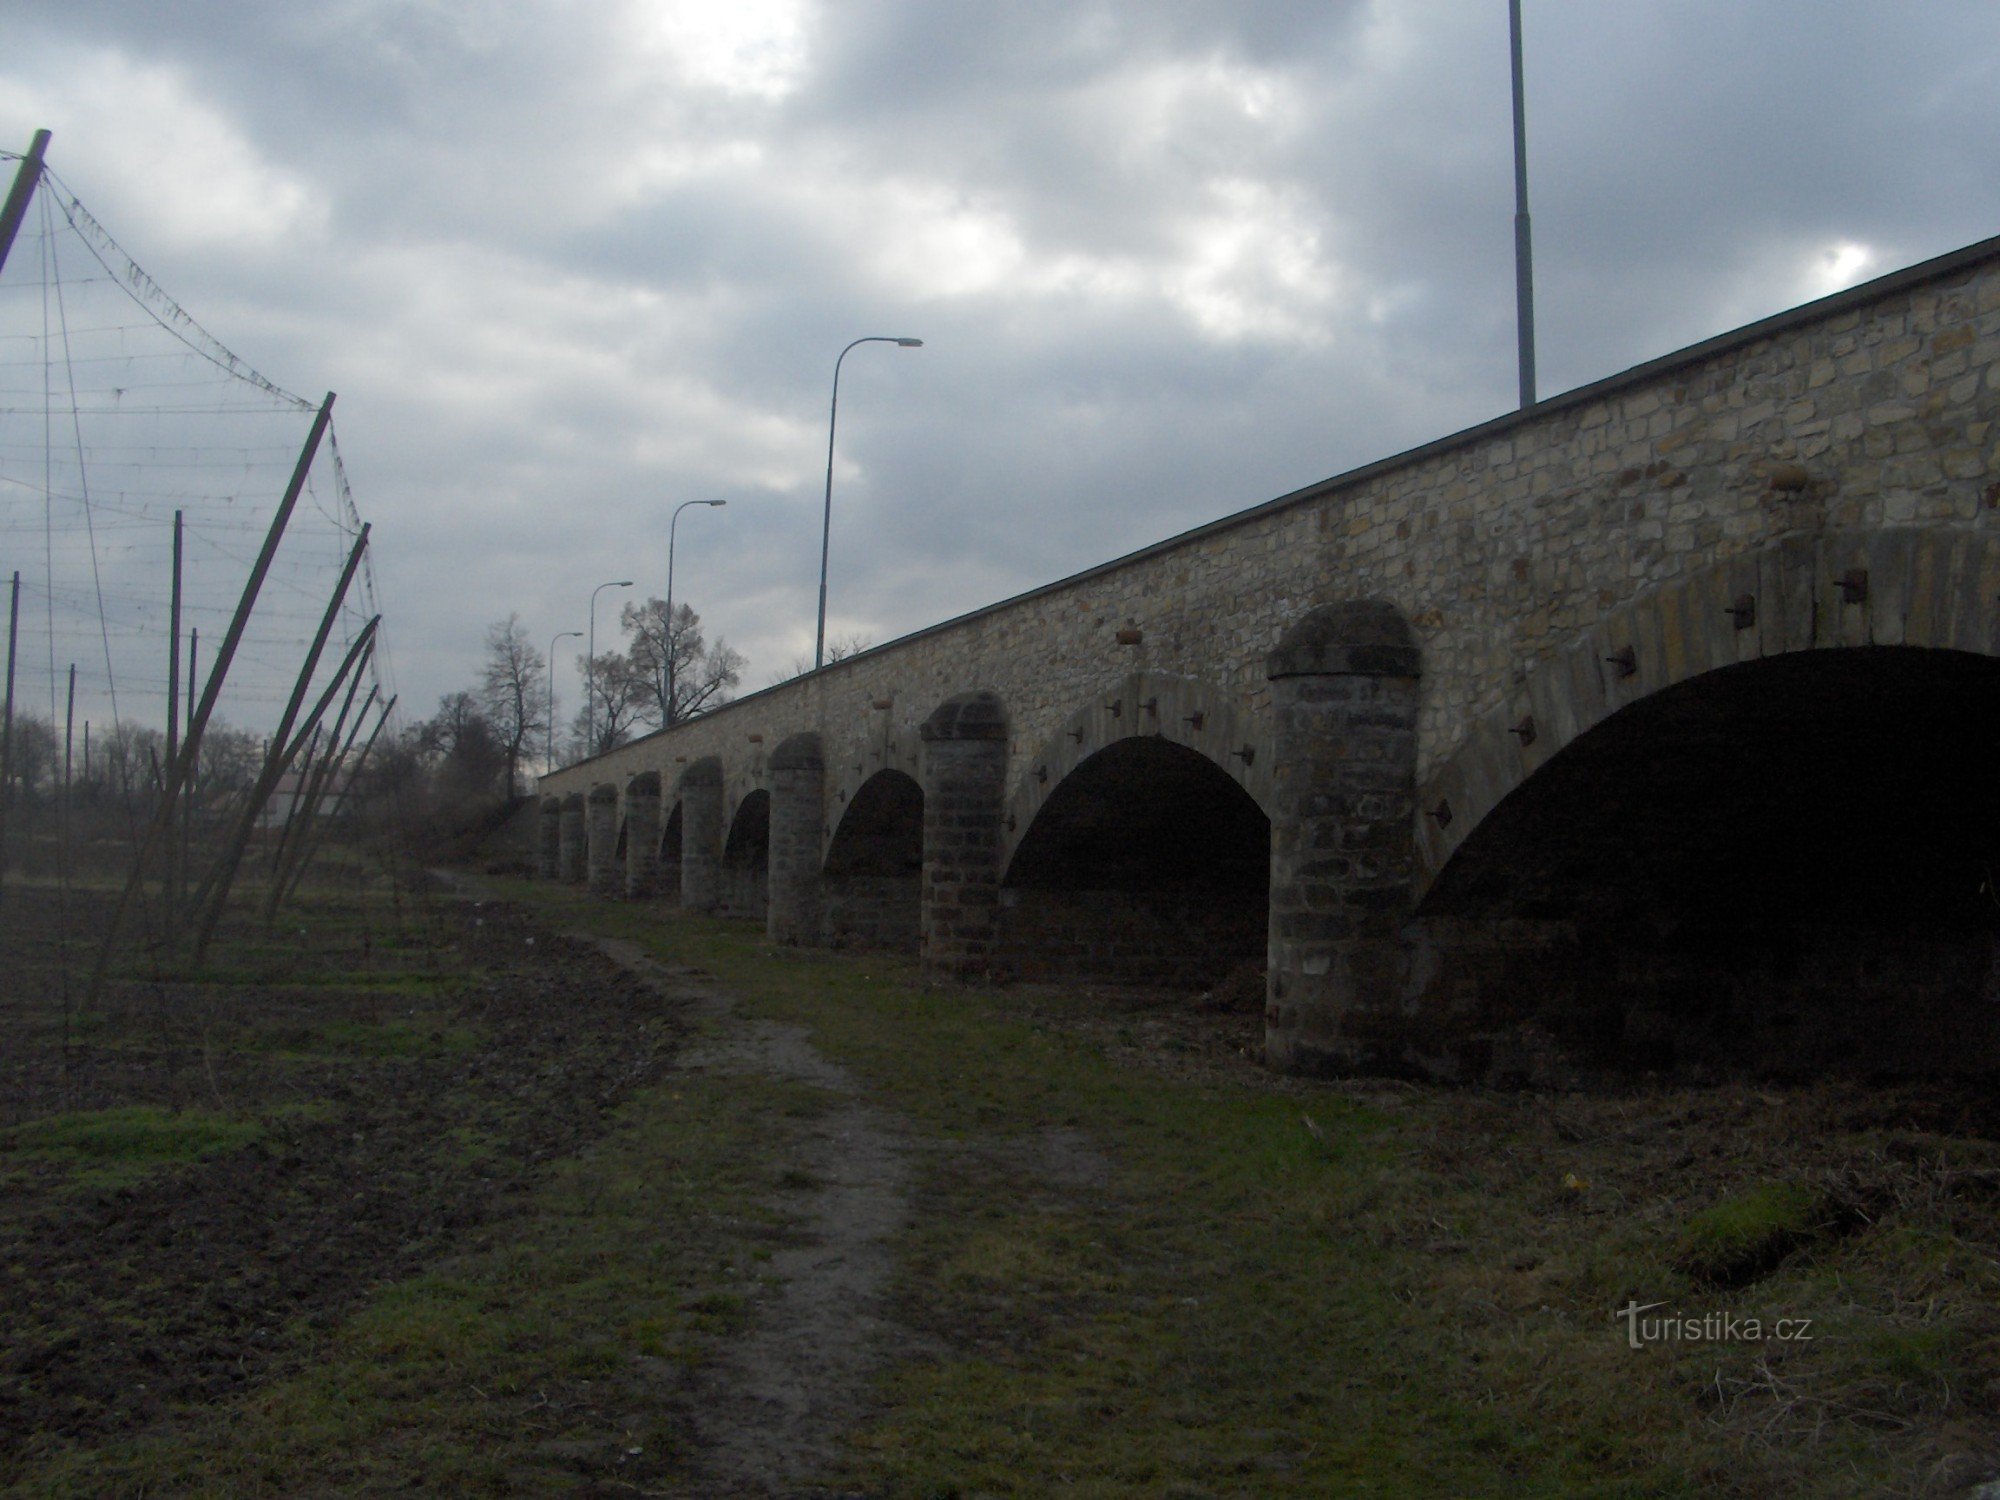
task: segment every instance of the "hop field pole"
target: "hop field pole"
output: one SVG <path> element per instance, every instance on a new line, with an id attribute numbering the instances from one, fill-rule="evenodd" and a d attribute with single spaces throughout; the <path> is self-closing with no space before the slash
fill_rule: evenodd
<path id="1" fill-rule="evenodd" d="M 316 842 L 315 830 L 319 825 L 319 809 L 328 791 L 346 765 L 366 721 L 366 716 L 379 695 L 379 686 L 372 686 L 343 741 L 342 731 L 352 704 L 352 694 L 344 706 L 329 741 L 329 754 L 322 759 L 316 773 L 306 787 L 302 820 L 295 835 L 286 847 L 266 907 L 267 923 L 296 885 L 296 874 L 308 848 Z M 353 681 L 358 686 L 358 671 Z"/>
<path id="2" fill-rule="evenodd" d="M 0 713 L 0 894 L 4 893 L 7 864 L 6 815 L 12 792 L 13 767 L 12 760 L 12 731 L 20 587 L 20 575 L 17 569 L 12 576 L 10 601 L 4 703 L 4 711 Z"/>
<path id="3" fill-rule="evenodd" d="M 371 621 L 349 652 L 340 673 L 322 696 L 298 739 L 289 740 L 301 705 L 368 542 L 370 527 L 364 522 L 319 625 L 271 743 L 272 749 L 243 809 L 234 832 L 224 850 L 219 870 L 213 881 L 214 893 L 201 915 L 191 958 L 197 966 L 202 962 L 232 888 L 242 855 L 281 774 L 299 753 L 307 730 L 315 727 L 361 648 L 371 639 L 380 616 Z"/>
<path id="4" fill-rule="evenodd" d="M 310 763 L 310 772 L 301 770 L 298 794 L 294 796 L 285 829 L 274 853 L 272 879 L 264 907 L 265 923 L 272 922 L 286 888 L 286 878 L 297 861 L 299 850 L 309 835 L 319 801 L 329 776 L 337 773 L 340 758 L 350 746 L 377 691 L 373 688 L 343 747 L 343 737 L 360 683 L 373 652 L 373 638 L 348 677 L 346 694 L 340 710 L 325 740 L 323 751 Z"/>
<path id="5" fill-rule="evenodd" d="M 236 826 L 237 837 L 224 852 L 235 856 L 218 861 L 191 902 L 190 908 L 219 920 L 220 910 L 227 897 L 239 861 L 260 814 L 274 792 L 276 779 L 294 762 L 310 740 L 317 737 L 325 711 L 364 655 L 372 653 L 372 642 L 380 622 L 380 615 L 372 617 L 348 650 L 325 690 L 289 741 L 276 734 L 267 742 L 265 772 L 278 768 L 267 783 L 262 774 Z M 197 962 L 205 949 L 205 940 L 196 950 Z M 213 921 L 205 921 L 205 931 L 212 935 Z M 312 669 L 309 664 L 304 677 L 309 679 Z"/>
<path id="6" fill-rule="evenodd" d="M 35 134 L 27 154 L 22 158 L 4 206 L 0 206 L 0 269 L 3 269 L 34 192 L 41 179 L 46 148 L 51 136 L 47 129 L 39 129 Z"/>
<path id="7" fill-rule="evenodd" d="M 169 676 L 165 749 L 168 767 L 174 763 L 179 743 L 180 654 L 183 566 L 183 512 L 176 508 L 173 526 L 170 619 L 168 662 Z M 171 914 L 178 903 L 179 844 L 169 837 L 163 880 L 163 899 L 166 910 Z M 163 775 L 155 777 L 163 793 L 165 779 Z"/>
<path id="8" fill-rule="evenodd" d="M 350 791 L 398 700 L 393 695 L 383 706 L 375 724 L 361 750 L 336 790 L 333 804 L 323 827 L 316 835 L 310 825 L 284 891 L 286 898 L 295 892 L 311 862 L 317 855 L 344 808 Z M 357 736 L 368 710 L 365 703 L 349 743 Z M 342 764 L 347 761 L 343 753 Z"/>
<path id="9" fill-rule="evenodd" d="M 280 542 L 303 489 L 314 458 L 328 426 L 335 395 L 329 392 L 318 410 L 292 476 L 237 605 L 198 707 L 190 716 L 187 731 L 155 814 L 135 856 L 131 872 L 111 915 L 93 972 L 86 1001 L 93 1004 L 98 996 L 123 919 L 144 876 L 153 847 L 163 833 L 171 836 L 179 795 L 198 760 L 200 742 Z"/>

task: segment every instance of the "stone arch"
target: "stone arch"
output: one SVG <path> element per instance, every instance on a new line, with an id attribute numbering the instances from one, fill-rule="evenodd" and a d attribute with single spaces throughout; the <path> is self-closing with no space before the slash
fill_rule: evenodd
<path id="1" fill-rule="evenodd" d="M 1008 971 L 1026 978 L 1136 984 L 1176 989 L 1213 989 L 1228 979 L 1244 1010 L 1261 1006 L 1263 959 L 1269 922 L 1270 819 L 1252 795 L 1207 752 L 1160 733 L 1118 736 L 1076 763 L 1043 801 L 1033 825 L 1022 832 L 1004 869 L 1001 896 L 1001 949 Z"/>
<path id="2" fill-rule="evenodd" d="M 840 811 L 829 841 L 824 867 L 826 928 L 829 940 L 837 945 L 858 944 L 915 952 L 920 922 L 924 796 L 920 781 L 906 771 L 892 767 L 879 770 L 864 781 Z"/>
<path id="3" fill-rule="evenodd" d="M 1457 1036 L 1463 1072 L 1559 1083 L 1598 1067 L 1754 1073 L 2000 1071 L 1993 908 L 1982 890 L 2000 853 L 2000 793 L 1989 767 L 2000 729 L 2000 546 L 1969 530 L 1915 528 L 1784 540 L 1632 601 L 1526 683 L 1423 788 L 1416 835 L 1427 856 L 1413 925 L 1409 1011 Z"/>
<path id="4" fill-rule="evenodd" d="M 1474 721 L 1463 743 L 1419 783 L 1414 894 L 1421 901 L 1458 850 L 1505 799 L 1567 746 L 1623 708 L 1719 668 L 1803 652 L 1867 646 L 1927 647 L 1987 656 L 2000 653 L 2000 545 L 1983 532 L 1960 528 L 1896 528 L 1784 538 L 1648 592 L 1614 610 L 1570 646 L 1528 671 L 1506 698 Z"/>
<path id="5" fill-rule="evenodd" d="M 724 914 L 764 921 L 768 913 L 772 799 L 769 791 L 759 788 L 747 792 L 738 802 L 732 814 L 722 849 L 720 876 L 720 904 Z"/>
<path id="6" fill-rule="evenodd" d="M 1009 862 L 1048 800 L 1078 766 L 1116 741 L 1140 737 L 1164 740 L 1183 747 L 1204 758 L 1245 791 L 1268 818 L 1270 812 L 1272 760 L 1265 727 L 1224 688 L 1199 679 L 1171 674 L 1139 672 L 1120 677 L 1080 705 L 1026 763 L 1009 792 L 1003 823 L 1003 861 Z"/>

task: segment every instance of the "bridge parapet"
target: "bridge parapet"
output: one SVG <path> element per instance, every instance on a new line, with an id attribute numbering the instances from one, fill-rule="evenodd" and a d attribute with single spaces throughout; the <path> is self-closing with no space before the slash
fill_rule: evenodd
<path id="1" fill-rule="evenodd" d="M 1493 809 L 1564 750 L 1627 708 L 1708 672 L 1819 648 L 1921 645 L 1990 655 L 1994 649 L 1994 535 L 2000 482 L 2000 240 L 1988 242 L 1760 323 L 1148 547 L 1118 560 L 901 639 L 544 778 L 557 796 L 651 771 L 662 777 L 661 821 L 679 832 L 682 901 L 705 911 L 720 901 L 724 833 L 770 812 L 772 930 L 805 934 L 812 892 L 795 883 L 809 843 L 824 860 L 857 800 L 883 817 L 882 772 L 923 785 L 925 869 L 950 863 L 932 804 L 964 760 L 968 786 L 995 776 L 996 882 L 1055 796 L 1106 749 L 1136 736 L 1169 740 L 1216 765 L 1271 817 L 1273 1003 L 1282 966 L 1280 923 L 1310 911 L 1296 852 L 1320 812 L 1297 802 L 1287 778 L 1344 777 L 1365 715 L 1410 716 L 1408 785 L 1422 790 L 1403 825 L 1412 864 L 1400 887 L 1405 916 Z M 925 926 L 939 973 L 978 973 L 991 953 L 972 916 Z M 1359 599 L 1403 623 L 1393 639 L 1314 638 L 1299 622 Z M 1001 740 L 923 731 L 942 705 L 961 717 L 974 690 L 1005 706 Z M 820 747 L 819 817 L 806 815 L 800 772 L 765 750 L 809 733 Z M 1380 1004 L 1387 1031 L 1399 983 L 1386 973 L 1353 979 L 1354 1004 Z M 1312 682 L 1347 682 L 1353 702 L 1316 704 L 1318 730 L 1304 729 Z M 1352 908 L 1357 892 L 1334 884 L 1310 899 Z M 1295 668 L 1266 676 L 1280 643 Z"/>

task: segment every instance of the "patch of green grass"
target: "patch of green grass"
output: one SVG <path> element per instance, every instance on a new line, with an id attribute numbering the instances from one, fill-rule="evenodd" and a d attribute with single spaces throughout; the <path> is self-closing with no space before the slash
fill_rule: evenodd
<path id="1" fill-rule="evenodd" d="M 1114 1027 L 1073 1025 L 1091 1002 L 1029 993 L 924 990 L 905 960 L 774 951 L 751 924 L 700 921 L 525 883 L 508 889 L 556 922 L 636 939 L 669 965 L 702 971 L 736 999 L 739 1019 L 796 1023 L 855 1080 L 862 1103 L 898 1121 L 913 1164 L 911 1217 L 896 1238 L 895 1307 L 923 1352 L 879 1373 L 875 1413 L 821 1484 L 873 1494 L 1665 1496 L 1868 1495 L 1915 1492 L 1981 1438 L 1999 1362 L 1989 1308 L 2000 1301 L 1996 1208 L 1904 1174 L 1871 1222 L 1766 1266 L 1752 1285 L 1718 1286 L 1694 1252 L 1725 1256 L 1820 1228 L 1822 1205 L 1790 1184 L 1827 1180 L 1787 1161 L 1846 1150 L 1891 1172 L 1876 1140 L 1775 1124 L 1777 1106 L 1703 1094 L 1598 1102 L 1379 1087 L 1275 1088 L 1253 1076 L 1194 1084 L 1113 1060 Z M 686 1478 L 672 1401 L 725 1341 L 757 1325 L 781 1207 L 817 1184 L 796 1154 L 822 1093 L 740 1075 L 679 1074 L 628 1102 L 611 1137 L 547 1174 L 489 1240 L 390 1290 L 316 1348 L 307 1369 L 221 1412 L 188 1414 L 172 1432 L 77 1454 L 31 1477 L 33 1494 L 352 1492 L 534 1493 L 592 1484 L 668 1491 Z M 1631 1348 L 1615 1310 L 1631 1301 L 1676 1314 L 1810 1318 L 1813 1338 L 1793 1343 L 1687 1339 Z M 1722 1195 L 1718 1183 L 1778 1185 Z"/>
<path id="2" fill-rule="evenodd" d="M 416 1014 L 375 1019 L 343 1019 L 259 1024 L 247 1029 L 231 1043 L 235 1050 L 272 1054 L 294 1060 L 331 1057 L 363 1058 L 381 1060 L 432 1058 L 470 1051 L 480 1039 L 475 1029 L 443 1015 Z"/>
<path id="3" fill-rule="evenodd" d="M 569 924 L 636 939 L 664 960 L 711 973 L 748 1014 L 796 1022 L 861 1081 L 864 1094 L 932 1144 L 915 1214 L 901 1241 L 900 1307 L 945 1352 L 887 1373 L 882 1417 L 853 1436 L 838 1486 L 890 1494 L 1181 1494 L 1872 1495 L 1912 1489 L 1943 1453 L 1968 1452 L 1950 1423 L 1982 1410 L 1998 1363 L 1987 1308 L 2000 1290 L 1992 1217 L 1914 1238 L 1896 1215 L 1821 1237 L 1831 1203 L 1787 1177 L 1796 1148 L 1762 1122 L 1767 1104 L 1693 1091 L 1685 1102 L 1558 1100 L 1427 1091 L 1198 1086 L 1109 1063 L 1116 1025 L 1066 1026 L 1087 999 L 920 988 L 908 961 L 773 950 L 750 923 L 707 922 L 523 883 L 511 890 Z M 1812 1319 L 1814 1341 L 1627 1343 L 1615 1310 L 1635 1300 L 1677 1315 Z M 1053 1128 L 1088 1139 L 1109 1165 L 1101 1180 L 1065 1183 L 1037 1165 L 1038 1142 Z M 1811 1235 L 1820 1253 L 1768 1260 L 1754 1284 L 1718 1288 L 1711 1270 Z M 1716 1180 L 1742 1180 L 1762 1151 L 1773 1187 L 1715 1202 Z M 1687 1140 L 1727 1170 L 1687 1172 Z M 1839 1160 L 1842 1140 L 1810 1131 L 1818 1160 Z M 1843 1148 L 1866 1161 L 1878 1144 L 1862 1135 Z"/>
<path id="4" fill-rule="evenodd" d="M 1741 1286 L 1771 1271 L 1791 1252 L 1827 1227 L 1831 1212 L 1824 1193 L 1794 1180 L 1765 1183 L 1696 1214 L 1681 1230 L 1674 1258 L 1681 1269 L 1698 1280 L 1720 1287 Z"/>
<path id="5" fill-rule="evenodd" d="M 70 1168 L 78 1185 L 119 1186 L 163 1168 L 190 1163 L 245 1145 L 263 1135 L 264 1127 L 257 1122 L 204 1111 L 172 1111 L 151 1107 L 129 1107 L 41 1117 L 0 1133 L 0 1151 L 60 1163 Z"/>
<path id="6" fill-rule="evenodd" d="M 637 1093 L 620 1109 L 613 1130 L 580 1155 L 557 1164 L 481 1243 L 381 1292 L 359 1313 L 321 1340 L 300 1372 L 225 1408 L 186 1412 L 158 1433 L 65 1452 L 20 1481 L 24 1493 L 70 1497 L 167 1492 L 229 1497 L 292 1493 L 380 1493 L 411 1488 L 466 1496 L 566 1492 L 588 1482 L 659 1490 L 678 1474 L 685 1436 L 665 1398 L 754 1315 L 759 1289 L 745 1233 L 772 1227 L 769 1163 L 784 1154 L 798 1125 L 800 1086 L 737 1077 L 681 1079 Z"/>

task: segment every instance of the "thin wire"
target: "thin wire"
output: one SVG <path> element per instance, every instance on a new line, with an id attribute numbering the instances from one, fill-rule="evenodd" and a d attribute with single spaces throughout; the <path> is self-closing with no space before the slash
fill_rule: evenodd
<path id="1" fill-rule="evenodd" d="M 314 410 L 316 405 L 276 385 L 247 365 L 197 323 L 133 260 L 81 203 L 68 185 L 45 167 L 44 176 L 61 188 L 60 204 L 68 221 L 108 274 L 112 275 L 137 305 L 149 312 L 163 329 L 219 368 L 303 410 Z M 111 265 L 100 248 L 100 241 L 124 262 L 124 275 Z M 157 308 L 148 307 L 144 297 L 150 297 L 169 310 L 168 319 L 161 319 Z"/>

